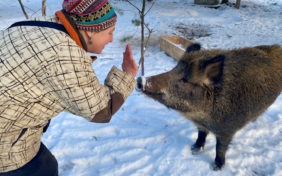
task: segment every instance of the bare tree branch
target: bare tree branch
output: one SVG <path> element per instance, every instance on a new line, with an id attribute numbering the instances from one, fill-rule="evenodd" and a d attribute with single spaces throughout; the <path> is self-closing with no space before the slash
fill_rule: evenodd
<path id="1" fill-rule="evenodd" d="M 128 0 L 126 1 L 129 3 L 135 8 L 139 11 L 139 15 L 141 12 L 141 10 Z"/>
<path id="2" fill-rule="evenodd" d="M 37 13 L 39 10 L 36 11 L 26 6 L 23 7 L 26 7 L 24 8 L 33 12 L 33 14 Z"/>
<path id="3" fill-rule="evenodd" d="M 151 5 L 151 6 L 145 14 L 144 16 L 148 15 L 147 14 L 152 8 L 155 3 L 155 1 L 154 0 L 152 4 Z"/>
<path id="4" fill-rule="evenodd" d="M 38 9 L 37 11 L 31 10 L 34 12 L 29 16 L 33 17 L 34 14 L 38 13 L 41 9 Z"/>
<path id="5" fill-rule="evenodd" d="M 29 18 L 28 15 L 25 10 L 21 0 L 18 0 L 18 1 L 20 4 L 22 10 L 27 20 Z"/>
<path id="6" fill-rule="evenodd" d="M 147 29 L 149 32 L 145 45 L 145 52 L 147 48 L 149 43 L 149 40 L 153 31 L 152 28 L 151 30 L 147 24 L 144 24 Z"/>

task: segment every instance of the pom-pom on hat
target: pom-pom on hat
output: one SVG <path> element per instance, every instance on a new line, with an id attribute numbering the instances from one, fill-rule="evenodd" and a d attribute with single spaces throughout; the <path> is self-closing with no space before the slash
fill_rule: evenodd
<path id="1" fill-rule="evenodd" d="M 115 25 L 117 16 L 114 10 L 108 1 L 109 0 L 64 0 L 63 5 L 62 5 L 64 10 L 68 13 L 71 19 L 73 20 L 79 30 L 80 29 L 90 31 L 94 31 L 98 32 L 106 29 Z"/>

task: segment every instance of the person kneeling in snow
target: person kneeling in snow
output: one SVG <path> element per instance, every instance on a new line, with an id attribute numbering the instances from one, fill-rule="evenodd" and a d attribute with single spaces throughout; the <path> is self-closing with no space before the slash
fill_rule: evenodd
<path id="1" fill-rule="evenodd" d="M 138 68 L 133 59 L 131 48 L 127 46 L 123 56 L 122 71 L 113 66 L 106 79 L 104 85 L 101 85 L 92 68 L 92 59 L 87 52 L 100 54 L 107 43 L 112 42 L 116 19 L 116 13 L 107 0 L 64 0 L 62 10 L 55 13 L 54 17 L 37 18 L 31 21 L 18 22 L 1 32 L 0 47 L 0 159 L 0 175 L 42 176 L 53 176 L 58 175 L 58 165 L 56 159 L 41 141 L 41 137 L 48 126 L 51 118 L 64 111 L 83 117 L 92 122 L 105 123 L 109 122 L 112 116 L 121 106 L 134 89 L 136 84 L 135 78 Z"/>

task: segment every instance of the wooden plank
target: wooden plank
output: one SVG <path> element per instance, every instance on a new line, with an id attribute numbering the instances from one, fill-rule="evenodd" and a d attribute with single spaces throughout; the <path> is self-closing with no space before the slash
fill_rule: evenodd
<path id="1" fill-rule="evenodd" d="M 160 49 L 164 51 L 165 51 L 166 55 L 167 54 L 176 60 L 180 60 L 184 54 L 186 49 L 189 45 L 193 44 L 194 42 L 190 40 L 177 36 L 163 36 L 165 37 L 161 37 L 160 42 Z"/>

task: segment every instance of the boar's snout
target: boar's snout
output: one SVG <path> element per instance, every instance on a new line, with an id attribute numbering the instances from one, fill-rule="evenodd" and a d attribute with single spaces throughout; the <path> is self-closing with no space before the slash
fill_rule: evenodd
<path id="1" fill-rule="evenodd" d="M 137 80 L 137 85 L 136 89 L 139 91 L 142 91 L 145 86 L 146 79 L 143 77 L 138 77 Z"/>
<path id="2" fill-rule="evenodd" d="M 163 93 L 163 89 L 164 90 L 167 88 L 168 84 L 169 77 L 169 73 L 167 72 L 168 73 L 163 73 L 158 75 L 147 77 L 138 77 L 137 80 L 137 90 L 144 92 L 146 94 L 156 94 Z"/>

